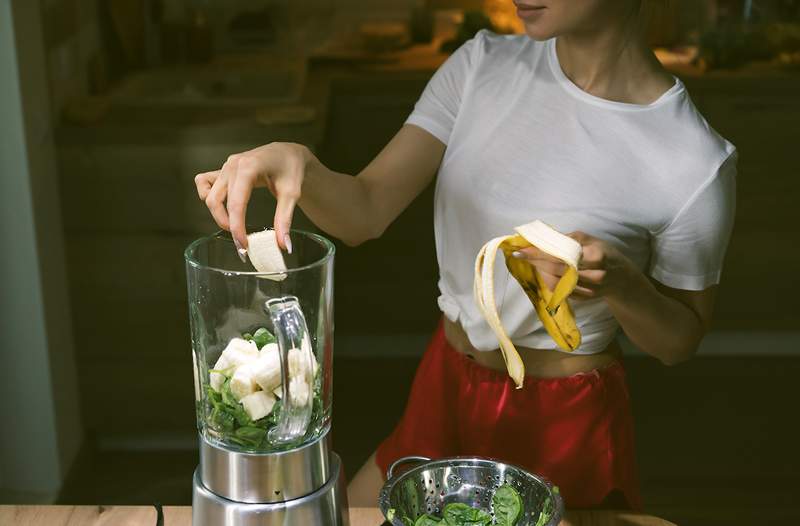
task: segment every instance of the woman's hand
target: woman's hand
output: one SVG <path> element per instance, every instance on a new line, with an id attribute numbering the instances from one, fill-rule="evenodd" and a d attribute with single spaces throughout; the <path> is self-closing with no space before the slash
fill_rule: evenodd
<path id="1" fill-rule="evenodd" d="M 278 201 L 274 221 L 278 244 L 284 249 L 291 253 L 291 244 L 289 236 L 294 209 L 301 195 L 306 168 L 314 156 L 304 145 L 291 143 L 271 143 L 251 150 L 229 156 L 220 170 L 199 174 L 194 178 L 199 198 L 204 201 L 219 227 L 230 231 L 237 248 L 247 248 L 247 234 L 245 226 L 246 210 L 253 188 L 266 186 Z"/>
<path id="2" fill-rule="evenodd" d="M 577 299 L 585 299 L 601 297 L 610 297 L 619 298 L 624 296 L 632 274 L 638 271 L 632 261 L 624 255 L 613 245 L 584 233 L 579 231 L 567 234 L 582 245 L 582 257 L 578 267 L 579 278 L 578 283 L 571 296 Z M 527 260 L 537 268 L 549 288 L 553 289 L 566 270 L 568 265 L 533 246 L 516 252 L 514 256 Z"/>

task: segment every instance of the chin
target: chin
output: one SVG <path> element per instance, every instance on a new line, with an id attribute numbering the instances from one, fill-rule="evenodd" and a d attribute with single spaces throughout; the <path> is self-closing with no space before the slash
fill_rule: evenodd
<path id="1" fill-rule="evenodd" d="M 540 23 L 526 23 L 524 26 L 524 31 L 527 36 L 536 41 L 542 41 L 550 39 L 557 36 L 558 32 L 553 28 Z"/>

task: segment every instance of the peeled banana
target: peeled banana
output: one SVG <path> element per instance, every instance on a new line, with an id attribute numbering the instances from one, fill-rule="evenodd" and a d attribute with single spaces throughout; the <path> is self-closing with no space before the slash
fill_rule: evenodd
<path id="1" fill-rule="evenodd" d="M 264 391 L 257 391 L 242 398 L 240 401 L 251 420 L 256 421 L 266 416 L 271 412 L 276 401 L 275 397 Z"/>
<path id="2" fill-rule="evenodd" d="M 483 246 L 476 257 L 473 290 L 476 303 L 498 339 L 508 372 L 518 388 L 523 386 L 525 371 L 523 361 L 502 325 L 495 300 L 494 279 L 494 264 L 497 250 L 503 250 L 507 268 L 529 298 L 542 324 L 558 346 L 565 351 L 573 351 L 581 344 L 581 336 L 569 304 L 566 300 L 578 283 L 578 266 L 582 252 L 581 245 L 575 240 L 557 231 L 541 221 L 537 220 L 515 228 L 516 234 L 494 238 Z M 511 253 L 532 246 L 564 262 L 568 269 L 551 292 L 535 266 L 526 261 L 513 257 Z"/>
<path id="3" fill-rule="evenodd" d="M 230 389 L 232 394 L 239 400 L 257 391 L 258 387 L 251 370 L 250 364 L 237 368 L 230 380 Z"/>
<path id="4" fill-rule="evenodd" d="M 262 355 L 256 360 L 248 365 L 254 380 L 264 391 L 271 391 L 281 384 L 281 375 L 280 354 L 276 345 L 264 354 L 262 348 Z"/>
<path id="5" fill-rule="evenodd" d="M 209 379 L 210 384 L 215 391 L 219 391 L 227 376 L 220 371 L 232 370 L 232 371 L 256 359 L 259 354 L 258 348 L 254 342 L 239 338 L 233 338 L 229 342 L 217 361 L 214 366 L 214 372 L 210 372 Z"/>
<path id="6" fill-rule="evenodd" d="M 283 281 L 287 276 L 285 272 L 287 269 L 282 253 L 278 245 L 275 230 L 262 230 L 248 235 L 248 246 L 247 253 L 251 262 L 258 272 L 272 273 L 263 277 L 276 281 Z"/>

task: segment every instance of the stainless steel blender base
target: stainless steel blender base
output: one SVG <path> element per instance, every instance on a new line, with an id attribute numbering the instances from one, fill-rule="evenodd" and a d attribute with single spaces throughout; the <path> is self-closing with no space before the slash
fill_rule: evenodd
<path id="1" fill-rule="evenodd" d="M 329 455 L 330 478 L 320 489 L 308 495 L 288 501 L 264 504 L 257 504 L 237 502 L 217 496 L 202 485 L 199 470 L 195 471 L 193 483 L 193 499 L 192 522 L 193 526 L 349 526 L 349 519 L 344 476 L 340 458 L 332 451 Z"/>
<path id="2" fill-rule="evenodd" d="M 200 476 L 203 486 L 215 494 L 235 502 L 252 503 L 263 503 L 284 502 L 311 494 L 326 483 L 331 475 L 326 431 L 321 437 L 301 447 L 281 452 L 261 454 L 237 452 L 214 445 L 200 435 Z"/>

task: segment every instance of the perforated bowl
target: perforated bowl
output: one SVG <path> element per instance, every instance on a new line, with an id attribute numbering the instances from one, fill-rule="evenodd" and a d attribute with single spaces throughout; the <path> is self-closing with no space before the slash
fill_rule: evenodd
<path id="1" fill-rule="evenodd" d="M 403 518 L 415 519 L 425 513 L 440 516 L 445 505 L 456 502 L 479 508 L 493 515 L 492 498 L 497 487 L 504 484 L 510 485 L 520 494 L 523 504 L 522 514 L 515 526 L 555 526 L 559 524 L 564 512 L 563 501 L 560 495 L 546 479 L 532 474 L 516 466 L 486 458 L 474 457 L 455 457 L 432 461 L 425 457 L 403 457 L 390 466 L 387 473 L 387 481 L 380 492 L 379 505 L 384 516 L 395 526 L 408 526 Z M 400 474 L 394 475 L 401 464 L 419 464 Z M 390 518 L 389 509 L 395 510 Z M 549 520 L 541 517 L 548 514 Z"/>

